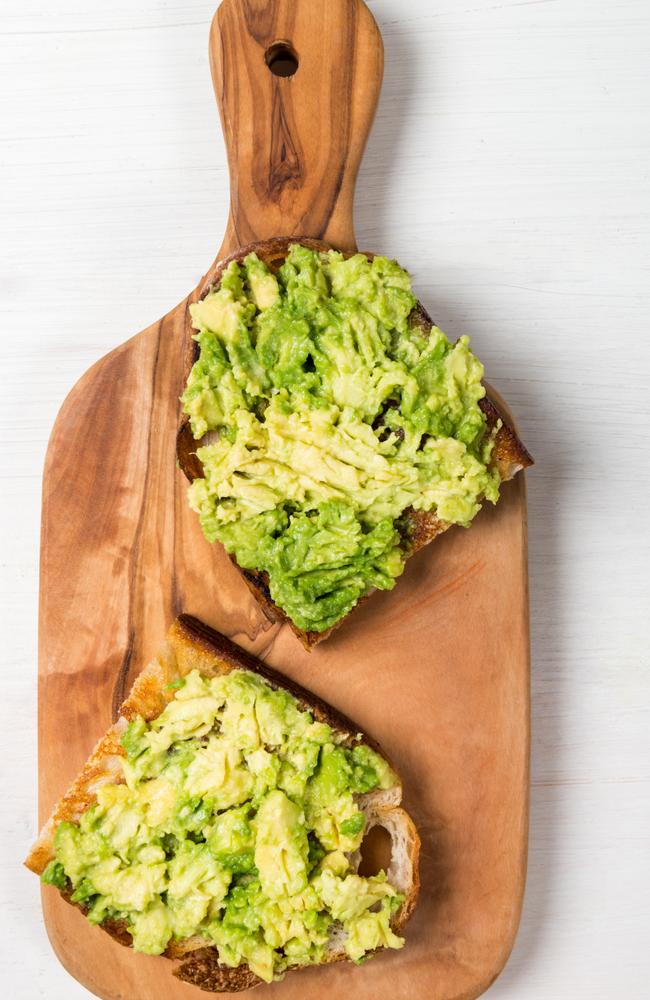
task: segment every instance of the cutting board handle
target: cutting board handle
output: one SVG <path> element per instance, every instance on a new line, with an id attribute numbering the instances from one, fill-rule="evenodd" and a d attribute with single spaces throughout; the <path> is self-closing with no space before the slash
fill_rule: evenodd
<path id="1" fill-rule="evenodd" d="M 213 81 L 227 149 L 231 184 L 230 215 L 219 258 L 248 243 L 278 236 L 316 237 L 344 250 L 356 249 L 353 221 L 353 201 L 356 176 L 377 105 L 383 73 L 383 46 L 380 31 L 363 0 L 224 0 L 214 17 L 210 37 L 210 58 Z"/>

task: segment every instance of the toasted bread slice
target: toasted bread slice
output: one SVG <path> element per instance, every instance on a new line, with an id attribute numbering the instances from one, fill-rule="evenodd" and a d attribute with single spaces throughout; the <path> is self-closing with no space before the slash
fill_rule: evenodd
<path id="1" fill-rule="evenodd" d="M 509 422 L 492 391 L 489 391 L 480 404 L 486 418 L 487 432 L 491 433 L 498 427 L 491 459 L 503 481 L 511 479 L 521 470 L 532 465 L 533 460 Z M 332 249 L 326 244 L 310 238 L 278 238 L 244 247 L 216 264 L 205 277 L 196 296 L 200 300 L 214 287 L 218 286 L 221 275 L 232 260 L 240 262 L 252 251 L 275 273 L 286 259 L 290 245 L 297 243 L 318 251 L 326 251 Z M 301 630 L 272 599 L 267 574 L 240 568 L 232 555 L 231 560 L 243 576 L 249 588 L 270 620 L 288 625 L 308 651 L 325 639 L 347 619 L 347 614 L 328 629 L 321 632 Z M 419 511 L 410 508 L 405 511 L 406 528 L 404 543 L 409 557 L 453 525 L 436 518 L 435 513 Z M 177 456 L 179 465 L 189 481 L 203 477 L 203 467 L 196 454 L 197 448 L 209 441 L 210 432 L 199 442 L 193 438 L 188 416 L 182 416 L 177 439 Z M 434 324 L 424 307 L 419 302 L 410 315 L 411 326 L 420 330 L 423 337 L 427 337 Z M 188 329 L 184 376 L 186 381 L 190 371 L 199 354 L 199 348 L 192 338 L 192 329 L 188 311 L 187 325 Z M 369 597 L 370 592 L 358 601 L 357 606 Z M 369 260 L 375 255 L 367 253 Z"/>
<path id="2" fill-rule="evenodd" d="M 124 783 L 121 761 L 125 754 L 120 740 L 130 722 L 139 715 L 149 722 L 159 716 L 174 694 L 169 684 L 195 670 L 206 676 L 219 676 L 240 668 L 258 674 L 274 688 L 286 690 L 295 697 L 301 709 L 311 711 L 316 721 L 325 722 L 343 737 L 342 746 L 365 744 L 378 753 L 395 769 L 377 743 L 336 710 L 306 690 L 284 677 L 193 617 L 181 614 L 169 629 L 165 644 L 151 663 L 142 671 L 121 708 L 117 721 L 98 742 L 79 775 L 55 807 L 25 861 L 26 866 L 40 876 L 54 856 L 54 835 L 61 821 L 78 822 L 84 812 L 95 803 L 98 789 L 105 784 Z M 412 820 L 401 807 L 402 787 L 398 784 L 387 790 L 378 790 L 357 797 L 357 804 L 366 816 L 366 831 L 378 826 L 383 827 L 391 837 L 391 855 L 387 875 L 390 882 L 405 898 L 390 924 L 398 934 L 415 908 L 419 889 L 418 861 L 420 841 Z M 196 936 L 182 941 L 171 941 L 164 956 L 178 963 L 172 971 L 176 977 L 210 992 L 237 992 L 261 984 L 262 980 L 247 967 L 230 968 L 219 963 L 218 952 L 207 939 Z M 100 926 L 122 945 L 131 946 L 132 939 L 124 921 L 107 921 Z M 328 944 L 326 962 L 347 960 L 342 933 L 335 930 Z M 358 870 L 361 859 L 358 851 L 351 859 L 354 870 Z M 70 893 L 62 892 L 63 897 L 70 903 Z"/>

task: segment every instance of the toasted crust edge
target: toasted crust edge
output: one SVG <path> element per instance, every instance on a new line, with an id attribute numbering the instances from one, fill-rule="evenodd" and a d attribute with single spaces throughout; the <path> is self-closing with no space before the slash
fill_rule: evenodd
<path id="1" fill-rule="evenodd" d="M 500 420 L 501 424 L 496 434 L 493 458 L 503 481 L 510 480 L 520 471 L 534 464 L 533 459 L 519 438 L 509 419 L 494 398 L 487 394 L 480 404 L 487 421 L 488 428 L 491 432 Z M 279 624 L 287 624 L 308 652 L 327 638 L 346 621 L 350 614 L 373 595 L 373 590 L 362 597 L 351 611 L 328 629 L 321 632 L 300 629 L 273 600 L 270 593 L 267 574 L 244 569 L 230 556 L 231 561 L 270 621 Z M 285 258 L 290 245 L 296 243 L 320 251 L 326 251 L 333 248 L 322 241 L 296 236 L 292 237 L 280 237 L 243 247 L 219 261 L 207 273 L 191 301 L 199 300 L 217 283 L 225 268 L 234 260 L 241 261 L 248 253 L 255 252 L 272 269 Z M 409 528 L 409 558 L 453 525 L 438 519 L 434 514 L 411 509 L 406 511 Z M 188 416 L 182 415 L 177 438 L 177 455 L 179 466 L 189 481 L 202 476 L 202 467 L 194 451 L 197 442 L 192 438 Z M 411 315 L 411 322 L 426 337 L 434 324 L 424 306 L 419 302 Z M 189 334 L 190 329 L 189 320 L 184 363 L 186 381 L 197 354 L 196 345 Z M 374 259 L 375 253 L 361 251 L 370 259 Z M 344 256 L 353 256 L 349 251 Z"/>
<path id="2" fill-rule="evenodd" d="M 286 690 L 294 696 L 302 708 L 310 710 L 317 721 L 325 722 L 345 737 L 345 743 L 364 743 L 380 754 L 397 774 L 391 760 L 378 743 L 343 714 L 314 694 L 272 668 L 193 616 L 181 613 L 169 628 L 164 646 L 139 675 L 120 709 L 118 719 L 98 741 L 81 771 L 53 809 L 24 863 L 35 874 L 41 875 L 53 855 L 53 839 L 58 824 L 64 820 L 75 821 L 95 802 L 97 789 L 103 784 L 123 781 L 120 760 L 125 754 L 120 741 L 130 719 L 140 714 L 149 721 L 158 716 L 174 695 L 167 687 L 170 681 L 195 669 L 209 676 L 224 675 L 235 669 L 245 669 L 260 675 L 274 688 Z M 199 936 L 180 942 L 171 942 L 163 957 L 182 962 L 172 972 L 177 978 L 210 992 L 240 992 L 263 983 L 248 967 L 230 968 L 219 964 L 217 951 Z M 400 932 L 416 905 L 419 889 L 418 861 L 420 841 L 412 819 L 399 805 L 402 793 L 400 783 L 388 792 L 372 792 L 360 806 L 368 816 L 368 830 L 376 824 L 404 828 L 410 841 L 408 860 L 411 875 L 403 904 L 391 922 L 395 932 Z M 107 921 L 99 927 L 121 945 L 130 947 L 133 941 L 124 921 Z M 342 951 L 330 951 L 323 964 L 347 959 Z M 60 891 L 61 898 L 82 912 L 87 912 L 82 905 L 72 902 L 70 891 Z"/>

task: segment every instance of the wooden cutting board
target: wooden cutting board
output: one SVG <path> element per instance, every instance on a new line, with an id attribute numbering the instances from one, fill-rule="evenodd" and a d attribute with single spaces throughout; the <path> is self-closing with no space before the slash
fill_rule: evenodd
<path id="1" fill-rule="evenodd" d="M 520 914 L 525 872 L 528 812 L 529 682 L 525 492 L 523 475 L 505 487 L 499 508 L 482 511 L 471 531 L 453 530 L 412 559 L 395 591 L 374 596 L 333 637 L 308 655 L 288 630 L 268 623 L 221 549 L 206 542 L 185 498 L 186 482 L 174 463 L 188 300 L 94 365 L 71 391 L 58 416 L 47 453 L 43 492 L 40 609 L 39 694 L 40 813 L 43 821 L 114 714 L 132 680 L 158 647 L 172 618 L 181 610 L 195 614 L 333 703 L 379 739 L 403 773 L 407 804 L 422 833 L 421 898 L 402 952 L 382 955 L 360 968 L 347 964 L 302 972 L 264 989 L 264 997 L 285 999 L 355 996 L 355 1000 L 467 1000 L 478 996 L 501 970 L 511 949 Z M 227 145 L 231 177 L 231 212 L 219 258 L 242 244 L 276 235 L 316 236 L 342 249 L 355 248 L 352 214 L 354 183 L 381 86 L 383 55 L 380 32 L 362 0 L 224 0 L 209 35 L 213 79 Z M 51 889 L 43 890 L 43 907 L 50 940 L 63 965 L 86 987 L 106 1000 L 198 1000 L 198 990 L 174 981 L 167 960 L 135 955 L 92 927 Z"/>

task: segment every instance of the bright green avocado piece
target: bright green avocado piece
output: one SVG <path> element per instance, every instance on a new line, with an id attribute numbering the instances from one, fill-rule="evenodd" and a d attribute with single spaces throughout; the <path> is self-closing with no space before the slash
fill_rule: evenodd
<path id="1" fill-rule="evenodd" d="M 235 670 L 225 676 L 208 678 L 195 671 L 168 687 L 169 702 L 163 712 L 151 722 L 135 717 L 123 733 L 123 781 L 100 786 L 96 801 L 76 823 L 60 822 L 54 838 L 54 856 L 43 872 L 42 881 L 68 891 L 94 925 L 114 918 L 126 922 L 136 951 L 160 955 L 172 940 L 201 935 L 217 947 L 222 965 L 246 964 L 266 982 L 279 977 L 291 966 L 322 962 L 333 923 L 339 922 L 347 933 L 347 954 L 356 961 L 379 946 L 402 947 L 390 928 L 390 917 L 402 899 L 384 876 L 365 879 L 353 873 L 349 857 L 361 844 L 366 820 L 354 796 L 395 785 L 398 779 L 379 755 L 359 741 L 343 746 L 339 735 L 300 706 L 294 697 L 247 670 Z"/>
<path id="2" fill-rule="evenodd" d="M 403 570 L 409 544 L 401 520 L 405 510 L 432 511 L 444 521 L 468 526 L 484 500 L 498 500 L 499 474 L 490 464 L 494 435 L 488 433 L 481 406 L 483 368 L 463 336 L 454 344 L 435 326 L 426 337 L 408 324 L 416 303 L 408 273 L 388 258 L 322 253 L 294 244 L 276 276 L 255 254 L 228 265 L 219 286 L 189 308 L 200 352 L 181 398 L 196 440 L 215 432 L 197 451 L 205 475 L 192 483 L 188 495 L 209 541 L 220 541 L 244 569 L 267 572 L 271 596 L 301 630 L 321 632 L 338 622 L 372 589 L 391 589 Z"/>

